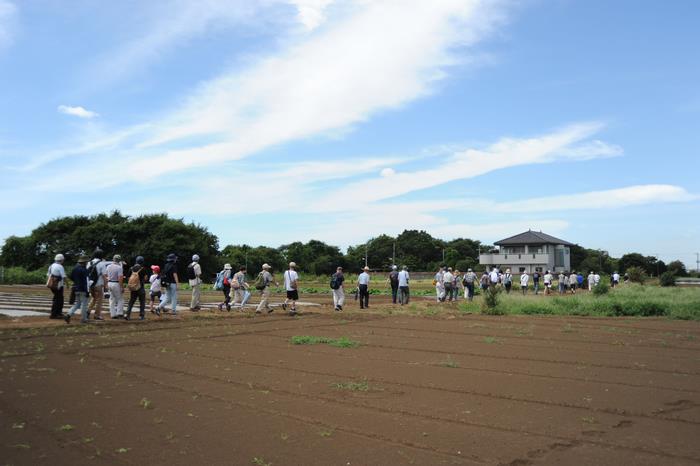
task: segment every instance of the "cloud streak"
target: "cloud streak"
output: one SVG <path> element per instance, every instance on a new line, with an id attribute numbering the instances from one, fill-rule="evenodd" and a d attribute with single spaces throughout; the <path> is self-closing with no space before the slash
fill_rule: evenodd
<path id="1" fill-rule="evenodd" d="M 14 3 L 8 0 L 0 0 L 0 49 L 8 46 L 12 43 L 16 26 L 17 14 L 17 8 Z"/>
<path id="2" fill-rule="evenodd" d="M 60 113 L 85 119 L 91 119 L 99 116 L 99 114 L 93 111 L 88 110 L 81 106 L 73 106 L 59 105 L 56 110 Z"/>

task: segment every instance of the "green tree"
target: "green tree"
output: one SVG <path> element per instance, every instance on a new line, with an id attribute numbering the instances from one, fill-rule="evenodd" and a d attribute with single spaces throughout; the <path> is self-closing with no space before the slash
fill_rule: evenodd
<path id="1" fill-rule="evenodd" d="M 667 266 L 667 271 L 674 275 L 678 277 L 684 277 L 688 276 L 688 272 L 686 268 L 684 263 L 679 260 L 671 261 Z"/>

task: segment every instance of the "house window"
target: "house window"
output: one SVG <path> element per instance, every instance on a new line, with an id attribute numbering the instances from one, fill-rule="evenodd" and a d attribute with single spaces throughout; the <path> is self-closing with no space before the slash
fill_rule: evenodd
<path id="1" fill-rule="evenodd" d="M 535 267 L 535 271 L 537 272 L 541 272 L 540 273 L 543 271 L 542 267 Z"/>
<path id="2" fill-rule="evenodd" d="M 521 273 L 521 274 L 525 272 L 526 270 L 526 268 L 524 267 L 519 267 L 519 273 Z"/>

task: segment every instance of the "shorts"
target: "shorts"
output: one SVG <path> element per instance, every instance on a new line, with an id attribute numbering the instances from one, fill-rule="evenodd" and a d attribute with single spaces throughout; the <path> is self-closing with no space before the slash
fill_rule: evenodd
<path id="1" fill-rule="evenodd" d="M 157 298 L 159 299 L 161 296 L 161 291 L 151 291 L 150 293 L 150 297 L 152 301 L 156 299 Z"/>
<path id="2" fill-rule="evenodd" d="M 296 300 L 298 300 L 298 290 L 287 290 L 286 293 L 287 299 Z"/>

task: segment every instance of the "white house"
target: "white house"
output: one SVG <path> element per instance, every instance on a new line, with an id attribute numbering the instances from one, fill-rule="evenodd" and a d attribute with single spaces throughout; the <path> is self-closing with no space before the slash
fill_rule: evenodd
<path id="1" fill-rule="evenodd" d="M 495 242 L 499 249 L 496 253 L 479 254 L 479 263 L 489 268 L 495 266 L 502 270 L 510 268 L 514 274 L 526 272 L 531 273 L 536 271 L 543 273 L 549 270 L 553 272 L 570 271 L 570 243 L 541 232 L 529 231 Z"/>

